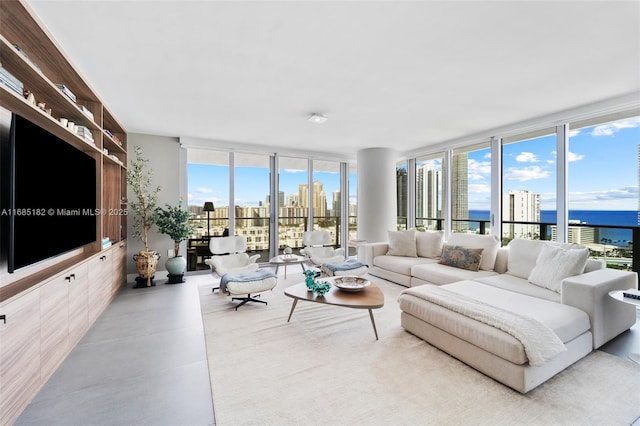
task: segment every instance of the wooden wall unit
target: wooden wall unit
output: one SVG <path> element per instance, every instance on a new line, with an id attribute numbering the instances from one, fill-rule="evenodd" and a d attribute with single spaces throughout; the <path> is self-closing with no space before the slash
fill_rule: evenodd
<path id="1" fill-rule="evenodd" d="M 45 111 L 0 82 L 0 106 L 31 121 L 96 159 L 97 187 L 96 211 L 98 216 L 95 242 L 73 251 L 22 269 L 10 274 L 5 270 L 0 270 L 0 425 L 12 424 L 126 282 L 126 189 L 127 133 L 97 94 L 77 71 L 57 44 L 40 25 L 38 19 L 27 4 L 21 1 L 0 1 L 0 66 L 22 82 L 24 89 L 33 93 L 37 102 L 46 103 Z M 90 129 L 94 142 L 90 142 L 61 124 L 61 117 Z M 77 96 L 75 103 L 55 85 L 62 84 Z M 102 237 L 108 237 L 112 245 L 103 249 L 101 242 Z M 90 112 L 83 111 L 81 105 Z"/>

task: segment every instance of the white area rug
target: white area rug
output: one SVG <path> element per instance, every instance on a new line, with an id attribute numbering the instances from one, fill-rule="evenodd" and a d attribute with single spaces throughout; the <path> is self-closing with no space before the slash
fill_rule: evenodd
<path id="1" fill-rule="evenodd" d="M 599 351 L 594 352 L 526 395 L 518 393 L 469 367 L 407 332 L 401 326 L 397 298 L 403 287 L 375 278 L 371 278 L 385 293 L 385 307 L 373 311 L 380 339 L 376 341 L 367 311 L 299 301 L 290 323 L 286 321 L 293 301 L 282 293 L 285 287 L 304 281 L 301 273 L 289 273 L 286 282 L 281 274 L 277 288 L 261 296 L 269 304 L 248 304 L 235 311 L 235 302 L 210 290 L 214 281 L 211 275 L 189 277 L 189 282 L 196 281 L 199 286 L 216 420 L 217 425 L 514 425 L 629 425 L 640 416 L 640 365 Z"/>

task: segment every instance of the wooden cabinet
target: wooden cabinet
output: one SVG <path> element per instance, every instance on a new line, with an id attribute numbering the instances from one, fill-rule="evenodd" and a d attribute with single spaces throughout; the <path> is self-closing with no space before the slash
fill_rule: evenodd
<path id="1" fill-rule="evenodd" d="M 69 345 L 71 349 L 75 346 L 84 335 L 90 326 L 88 312 L 88 268 L 86 262 L 74 268 L 72 272 L 64 275 L 64 279 L 67 283 L 68 291 L 69 338 Z"/>
<path id="2" fill-rule="evenodd" d="M 125 242 L 121 241 L 112 248 L 112 258 L 113 256 L 112 264 L 113 268 L 112 273 L 112 294 L 115 295 L 126 283 L 126 260 L 127 248 Z"/>
<path id="3" fill-rule="evenodd" d="M 89 322 L 93 323 L 106 307 L 111 300 L 112 290 L 112 255 L 111 250 L 106 250 L 87 262 L 88 270 L 88 314 Z"/>
<path id="4" fill-rule="evenodd" d="M 36 289 L 5 305 L 0 308 L 0 315 L 5 319 L 0 321 L 0 425 L 11 424 L 25 408 L 41 386 L 40 376 L 41 372 L 40 331 L 41 322 L 40 313 L 40 290 Z"/>

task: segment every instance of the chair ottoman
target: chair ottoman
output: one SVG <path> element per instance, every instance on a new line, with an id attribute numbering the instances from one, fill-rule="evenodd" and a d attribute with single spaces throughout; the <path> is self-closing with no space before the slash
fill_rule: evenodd
<path id="1" fill-rule="evenodd" d="M 326 263 L 321 266 L 321 271 L 328 276 L 338 276 L 355 275 L 360 276 L 366 274 L 368 270 L 368 265 L 354 259 L 350 259 L 346 261 L 339 263 Z"/>
<path id="2" fill-rule="evenodd" d="M 259 293 L 271 290 L 277 285 L 277 277 L 271 270 L 260 270 L 255 271 L 232 273 L 228 273 L 223 275 L 220 282 L 220 292 L 235 295 L 247 295 L 243 297 L 232 297 L 232 300 L 240 300 L 241 302 L 235 307 L 235 311 L 241 306 L 249 302 L 257 302 L 267 304 L 267 302 L 251 296 Z"/>

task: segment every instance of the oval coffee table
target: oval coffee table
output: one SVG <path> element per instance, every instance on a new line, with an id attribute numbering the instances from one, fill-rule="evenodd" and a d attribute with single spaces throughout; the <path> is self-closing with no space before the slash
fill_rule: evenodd
<path id="1" fill-rule="evenodd" d="M 367 309 L 370 317 L 376 339 L 378 341 L 378 336 L 372 310 L 380 308 L 384 306 L 384 295 L 378 286 L 371 282 L 369 286 L 358 292 L 349 292 L 343 291 L 332 285 L 331 289 L 323 296 L 316 296 L 313 292 L 308 291 L 305 283 L 296 284 L 285 289 L 285 295 L 294 299 L 290 313 L 287 321 L 288 323 L 299 300 L 343 307 L 358 309 Z"/>

